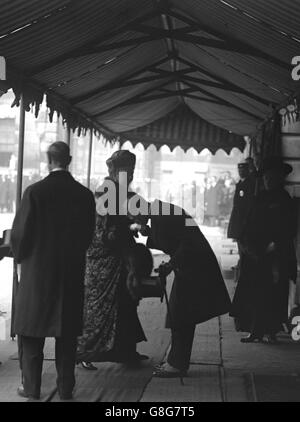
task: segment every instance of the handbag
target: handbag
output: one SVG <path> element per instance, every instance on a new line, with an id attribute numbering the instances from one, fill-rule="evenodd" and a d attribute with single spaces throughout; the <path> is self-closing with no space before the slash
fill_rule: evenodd
<path id="1" fill-rule="evenodd" d="M 163 299 L 166 283 L 166 278 L 159 275 L 157 276 L 151 276 L 143 278 L 142 279 L 140 285 L 140 296 L 143 298 L 158 298 Z"/>

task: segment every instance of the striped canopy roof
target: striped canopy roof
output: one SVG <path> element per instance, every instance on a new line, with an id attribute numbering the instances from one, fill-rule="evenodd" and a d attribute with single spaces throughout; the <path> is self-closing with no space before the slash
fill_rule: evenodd
<path id="1" fill-rule="evenodd" d="M 291 59 L 300 54 L 300 2 L 293 0 L 169 0 L 162 1 L 150 0 L 1 0 L 0 5 L 0 55 L 7 59 L 7 82 L 2 84 L 2 89 L 13 87 L 18 101 L 22 93 L 27 108 L 34 106 L 37 113 L 45 93 L 50 113 L 58 111 L 71 128 L 93 129 L 108 139 L 125 139 L 146 144 L 193 147 L 199 150 L 205 147 L 214 151 L 220 147 L 228 151 L 233 147 L 243 148 L 243 136 L 254 134 L 259 126 L 279 107 L 287 105 L 300 90 L 299 82 L 293 81 Z"/>

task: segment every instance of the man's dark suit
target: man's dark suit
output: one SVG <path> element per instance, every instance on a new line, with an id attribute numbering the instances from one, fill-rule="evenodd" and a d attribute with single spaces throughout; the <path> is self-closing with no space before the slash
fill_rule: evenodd
<path id="1" fill-rule="evenodd" d="M 153 201 L 152 206 L 157 215 L 151 215 L 151 227 L 147 243 L 147 247 L 161 250 L 171 257 L 170 262 L 175 271 L 175 277 L 170 297 L 170 306 L 172 321 L 167 321 L 168 327 L 172 329 L 172 344 L 168 359 L 170 365 L 184 371 L 188 369 L 196 324 L 207 321 L 215 317 L 229 312 L 231 302 L 216 258 L 208 242 L 193 219 L 182 209 L 176 206 L 158 201 Z M 163 210 L 169 210 L 168 216 Z"/>
<path id="2" fill-rule="evenodd" d="M 16 297 L 16 308 L 14 322 L 14 332 L 19 335 L 20 358 L 25 390 L 28 395 L 38 397 L 40 393 L 44 341 L 46 337 L 56 337 L 56 361 L 58 376 L 58 389 L 61 397 L 71 396 L 75 382 L 74 373 L 76 346 L 76 337 L 81 334 L 83 309 L 84 287 L 85 254 L 93 236 L 95 221 L 95 204 L 93 194 L 87 189 L 74 180 L 68 171 L 55 171 L 43 180 L 32 185 L 26 189 L 19 209 L 14 220 L 11 238 L 13 254 L 17 262 L 21 264 L 21 276 Z"/>
<path id="3" fill-rule="evenodd" d="M 233 207 L 228 227 L 228 231 L 227 236 L 233 239 L 240 240 L 244 232 L 248 217 L 254 202 L 254 198 L 256 185 L 256 180 L 255 176 L 250 175 L 244 180 L 240 180 L 236 185 L 233 203 Z"/>
<path id="4" fill-rule="evenodd" d="M 230 315 L 235 317 L 238 330 L 252 333 L 258 336 L 266 334 L 275 334 L 282 329 L 282 324 L 288 322 L 288 308 L 289 280 L 297 280 L 297 262 L 294 243 L 297 230 L 296 223 L 296 209 L 293 200 L 285 190 L 279 189 L 261 192 L 257 197 L 249 217 L 242 242 L 245 250 L 243 258 L 241 275 L 236 289 Z M 272 252 L 267 252 L 268 245 L 272 243 L 276 244 L 276 249 Z"/>

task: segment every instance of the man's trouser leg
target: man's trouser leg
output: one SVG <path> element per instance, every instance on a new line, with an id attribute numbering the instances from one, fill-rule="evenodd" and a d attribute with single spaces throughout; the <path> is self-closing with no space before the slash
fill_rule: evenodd
<path id="1" fill-rule="evenodd" d="M 178 328 L 172 329 L 172 336 L 171 349 L 168 356 L 167 362 L 172 366 L 182 371 L 186 371 L 189 367 L 192 348 L 194 336 L 195 329 L 195 325 L 189 325 Z"/>
<path id="2" fill-rule="evenodd" d="M 76 356 L 77 338 L 70 336 L 63 336 L 56 339 L 55 352 L 57 376 L 57 382 L 58 392 L 61 399 L 70 399 L 75 385 L 75 370 Z"/>
<path id="3" fill-rule="evenodd" d="M 20 365 L 22 372 L 22 380 L 25 392 L 28 395 L 35 398 L 39 398 L 40 394 L 43 362 L 44 357 L 43 352 L 45 338 L 38 338 L 22 336 L 19 336 L 18 340 L 19 350 L 19 355 Z"/>

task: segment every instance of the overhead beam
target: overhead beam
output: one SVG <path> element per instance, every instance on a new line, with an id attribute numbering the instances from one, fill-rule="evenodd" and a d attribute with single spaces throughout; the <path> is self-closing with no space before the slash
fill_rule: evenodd
<path id="1" fill-rule="evenodd" d="M 151 70 L 151 71 L 155 73 L 157 73 L 163 75 L 171 74 L 175 72 L 175 69 L 174 71 L 172 66 L 172 71 L 167 70 L 158 68 L 159 67 L 156 67 Z M 195 71 L 192 67 L 188 67 L 188 68 L 181 69 L 179 72 L 177 69 L 177 72 L 182 74 L 195 73 Z"/>
<path id="2" fill-rule="evenodd" d="M 183 97 L 194 98 L 203 101 L 207 101 L 216 104 L 221 105 L 225 105 L 225 103 L 221 100 L 218 101 L 198 96 L 192 93 L 197 92 L 197 88 L 182 88 L 176 91 L 175 91 L 164 89 L 160 89 L 161 92 L 166 94 L 166 97 L 171 96 L 178 95 L 182 95 Z M 157 94 L 155 98 L 161 98 L 161 94 Z M 144 101 L 148 101 L 149 96 L 143 99 Z"/>
<path id="3" fill-rule="evenodd" d="M 228 40 L 218 40 L 214 38 L 209 38 L 189 33 L 180 29 L 162 29 L 145 25 L 135 25 L 134 29 L 147 34 L 147 35 L 125 40 L 113 42 L 109 44 L 103 44 L 103 43 L 82 48 L 77 50 L 76 54 L 72 54 L 72 58 L 82 57 L 86 55 L 100 53 L 111 50 L 115 50 L 131 46 L 139 46 L 137 45 L 159 40 L 168 39 L 191 43 L 219 49 L 231 51 L 266 59 L 270 59 L 271 56 L 252 47 L 240 42 Z M 276 64 L 290 69 L 291 66 L 273 57 L 272 58 L 273 62 Z"/>
<path id="4" fill-rule="evenodd" d="M 183 27 L 174 29 L 172 25 L 163 25 L 163 28 L 161 28 L 149 25 L 142 23 L 139 23 L 131 25 L 132 30 L 145 34 L 159 34 L 163 37 L 165 37 L 165 35 L 171 35 L 171 33 L 174 37 L 191 33 L 196 31 L 200 29 L 199 28 L 198 24 L 190 25 Z M 170 18 L 168 19 L 172 18 L 169 14 L 164 14 L 163 16 Z"/>
<path id="5" fill-rule="evenodd" d="M 140 75 L 150 71 L 153 72 L 156 67 L 167 62 L 170 58 L 166 57 L 156 62 L 151 65 L 148 65 L 126 76 L 113 81 L 108 83 L 101 87 L 92 90 L 84 94 L 73 98 L 71 101 L 72 104 L 77 104 L 91 98 L 99 93 L 118 88 L 134 84 L 137 82 L 130 83 L 133 79 Z M 141 83 L 140 81 L 136 83 Z"/>
<path id="6" fill-rule="evenodd" d="M 166 43 L 167 53 L 169 57 L 172 57 L 170 61 L 170 67 L 172 72 L 178 71 L 177 70 L 177 53 L 175 47 L 174 42 L 172 39 L 166 38 Z M 161 17 L 162 24 L 164 29 L 167 30 L 173 29 L 172 26 L 172 22 L 170 22 L 170 18 L 165 14 L 162 14 Z"/>
<path id="7" fill-rule="evenodd" d="M 228 47 L 231 46 L 236 52 L 253 56 L 261 58 L 269 62 L 286 70 L 291 70 L 291 65 L 263 51 L 256 47 L 254 47 L 249 44 L 239 40 L 236 38 L 223 33 L 217 30 L 206 24 L 198 22 L 191 18 L 185 16 L 179 12 L 171 10 L 169 10 L 168 14 L 173 17 L 188 25 L 198 25 L 198 29 L 206 32 L 225 41 L 225 42 Z"/>
<path id="8" fill-rule="evenodd" d="M 190 68 L 188 69 L 184 69 L 182 72 L 184 79 L 189 81 L 198 83 L 217 88 L 223 89 L 228 91 L 232 91 L 240 93 L 244 93 L 242 89 L 238 87 L 233 87 L 229 84 L 225 83 L 220 83 L 200 78 L 199 77 L 189 76 L 188 73 L 194 73 L 195 69 Z M 161 74 L 162 75 L 169 75 L 169 72 L 164 70 L 158 69 L 154 71 L 157 72 Z"/>
<path id="9" fill-rule="evenodd" d="M 172 91 L 164 89 L 162 91 L 164 92 L 153 95 L 143 95 L 136 98 L 133 98 L 127 101 L 122 104 L 120 104 L 115 108 L 123 106 L 147 102 L 170 97 L 179 96 L 200 100 L 202 101 L 225 106 L 238 109 L 244 113 L 256 119 L 260 118 L 260 117 L 249 112 L 224 100 L 220 99 L 215 99 L 200 97 L 192 94 L 199 91 L 199 87 L 191 87 Z M 93 117 L 100 117 L 100 115 L 107 114 L 111 109 L 104 112 Z"/>
<path id="10" fill-rule="evenodd" d="M 268 101 L 257 95 L 252 93 L 245 89 L 213 73 L 204 69 L 200 66 L 191 62 L 188 60 L 181 58 L 183 57 L 178 57 L 178 61 L 179 61 L 197 72 L 199 72 L 222 83 L 227 85 L 227 86 L 237 90 L 239 90 L 235 92 L 239 92 L 250 98 L 251 98 L 258 102 L 267 106 L 273 105 L 273 103 Z"/>
<path id="11" fill-rule="evenodd" d="M 191 88 L 185 88 L 187 89 L 183 89 L 172 91 L 163 92 L 158 94 L 144 96 L 140 98 L 130 100 L 129 105 L 131 104 L 135 104 L 152 101 L 155 100 L 165 98 L 177 96 L 182 96 L 188 93 L 195 92 L 195 89 Z"/>
<path id="12" fill-rule="evenodd" d="M 200 92 L 206 95 L 216 103 L 236 109 L 252 118 L 261 120 L 263 118 L 257 115 L 238 106 L 228 101 L 224 100 L 218 96 L 209 92 L 202 88 L 188 81 L 185 81 L 183 76 L 183 79 L 179 79 L 179 81 L 182 81 L 188 88 L 176 90 L 177 91 L 166 91 L 152 95 L 146 95 L 161 89 L 167 86 L 171 82 L 169 81 L 165 82 L 159 86 L 153 87 L 150 89 L 110 108 L 102 112 L 92 116 L 93 118 L 97 118 L 107 114 L 112 111 L 119 108 L 134 104 L 142 103 L 164 98 L 176 96 L 186 96 L 186 94 L 192 94 L 190 93 Z"/>
<path id="13" fill-rule="evenodd" d="M 193 92 L 198 92 L 198 90 L 195 86 L 195 88 L 183 89 L 179 90 L 182 92 L 178 92 L 178 96 L 179 95 L 183 94 L 184 97 L 193 98 L 198 100 L 205 101 L 216 104 L 221 105 L 228 106 L 228 103 L 225 101 L 221 99 L 219 100 L 209 99 L 211 98 L 200 97 L 196 95 L 193 94 Z M 174 91 L 166 90 L 167 89 L 162 89 L 160 90 L 166 93 L 170 93 L 171 95 L 169 96 L 173 96 Z M 149 98 L 150 97 L 146 97 L 145 99 Z"/>
<path id="14" fill-rule="evenodd" d="M 78 50 L 76 54 L 73 54 L 71 58 L 76 58 L 81 57 L 92 54 L 96 54 L 101 53 L 112 50 L 116 50 L 127 47 L 132 46 L 136 46 L 147 43 L 159 40 L 168 39 L 181 41 L 196 44 L 200 44 L 204 46 L 237 52 L 241 52 L 239 48 L 239 51 L 235 46 L 224 43 L 226 42 L 190 34 L 178 33 L 174 30 L 169 30 L 159 29 L 153 28 L 153 32 L 149 35 L 141 36 L 127 40 L 118 41 L 107 44 L 102 44 L 92 47 L 88 47 Z M 246 54 L 246 51 L 243 52 Z"/>
<path id="15" fill-rule="evenodd" d="M 194 99 L 204 102 L 207 102 L 219 105 L 225 105 L 223 101 L 219 101 L 207 98 L 201 97 L 198 96 L 190 93 L 186 93 L 184 96 L 187 98 Z"/>
<path id="16" fill-rule="evenodd" d="M 194 70 L 190 68 L 178 70 L 170 71 L 162 69 L 157 68 L 153 68 L 151 71 L 161 76 L 166 76 L 172 77 L 172 75 L 175 76 L 179 77 L 184 76 L 189 73 L 194 72 Z"/>
<path id="17" fill-rule="evenodd" d="M 97 118 L 101 116 L 109 113 L 114 110 L 131 104 L 134 99 L 137 99 L 142 97 L 147 94 L 157 90 L 170 84 L 169 80 L 158 85 L 154 86 L 147 90 L 130 98 L 130 99 L 124 101 L 113 106 L 108 109 L 104 110 L 101 112 L 91 116 L 93 118 Z"/>
<path id="18" fill-rule="evenodd" d="M 98 36 L 81 46 L 40 65 L 31 69 L 26 75 L 33 76 L 57 65 L 69 59 L 88 54 L 111 50 L 133 45 L 150 42 L 159 39 L 168 38 L 195 43 L 216 48 L 225 49 L 262 58 L 269 62 L 286 69 L 290 70 L 291 65 L 284 62 L 246 43 L 240 41 L 231 36 L 226 35 L 214 29 L 209 26 L 198 22 L 181 14 L 160 5 L 158 8 L 134 20 L 115 31 L 110 33 L 105 36 Z M 163 12 L 170 16 L 180 20 L 188 25 L 187 27 L 174 30 L 158 29 L 154 27 L 143 25 L 138 25 L 154 17 L 161 15 Z M 151 35 L 134 39 L 103 45 L 102 43 L 107 41 L 135 27 L 139 28 L 148 34 L 151 30 Z M 189 33 L 198 30 L 204 30 L 226 42 L 197 36 Z"/>
<path id="19" fill-rule="evenodd" d="M 202 88 L 187 81 L 186 80 L 185 84 L 190 87 L 193 88 L 197 88 L 198 92 L 200 92 L 206 95 L 215 100 L 220 101 L 220 99 L 223 103 L 223 105 L 225 105 L 231 108 L 233 108 L 257 120 L 261 120 L 264 118 L 261 116 L 259 116 L 240 107 L 214 94 L 213 94 L 206 90 Z"/>
<path id="20" fill-rule="evenodd" d="M 245 90 L 235 85 L 230 83 L 225 80 L 221 82 L 216 82 L 188 75 L 188 73 L 194 73 L 199 71 L 196 66 L 187 68 L 181 71 L 184 76 L 184 80 L 186 80 L 213 87 L 246 95 L 264 104 L 265 105 L 269 106 L 269 102 L 265 101 L 261 101 L 259 97 L 255 96 L 255 94 L 251 95 Z M 162 69 L 155 69 L 154 71 L 163 75 L 167 75 L 170 73 Z M 214 76 L 210 76 L 209 72 L 202 72 L 206 74 L 211 78 Z M 181 62 L 185 62 L 179 58 L 177 59 Z"/>
<path id="21" fill-rule="evenodd" d="M 169 78 L 170 82 L 173 80 L 178 80 L 181 74 L 180 72 L 169 72 L 165 74 L 158 74 L 151 76 L 134 79 L 127 81 L 121 84 L 116 85 L 114 88 L 109 88 L 112 89 L 133 86 L 155 81 L 155 80 L 159 80 Z M 72 104 L 77 104 L 85 100 L 87 100 L 93 97 L 97 94 L 107 91 L 109 89 L 105 88 L 107 89 L 98 89 L 96 93 L 95 91 L 90 95 L 85 95 L 77 99 L 75 103 L 74 103 L 72 99 Z"/>
<path id="22" fill-rule="evenodd" d="M 192 93 L 197 91 L 197 89 L 191 88 L 187 88 L 185 89 L 181 89 L 173 91 L 167 90 L 161 90 L 164 92 L 153 95 L 149 95 L 140 97 L 141 98 L 133 99 L 128 101 L 127 105 L 142 103 L 165 98 L 177 96 L 180 96 L 192 98 L 203 101 L 220 105 L 224 105 L 227 106 L 227 102 L 220 100 L 219 101 L 197 96 L 196 95 L 192 95 Z"/>
<path id="23" fill-rule="evenodd" d="M 185 75 L 184 77 L 184 81 L 185 80 L 197 83 L 203 85 L 212 87 L 224 90 L 233 92 L 238 93 L 244 94 L 243 90 L 235 87 L 230 86 L 229 84 L 216 82 L 200 78 L 191 76 L 189 75 Z"/>
<path id="24" fill-rule="evenodd" d="M 169 30 L 156 28 L 148 25 L 141 24 L 135 25 L 135 29 L 146 34 L 157 37 L 174 39 L 180 41 L 187 42 L 235 52 L 242 54 L 250 55 L 268 60 L 273 59 L 274 64 L 281 65 L 283 64 L 290 69 L 291 66 L 258 49 L 253 47 L 238 40 L 230 38 L 222 34 L 218 33 L 217 37 L 221 39 L 219 40 L 213 39 L 193 34 L 187 32 L 186 27 L 184 32 L 182 29 Z M 195 31 L 195 27 L 197 26 L 199 30 L 210 32 L 205 29 L 198 22 L 194 22 L 190 24 L 191 31 Z M 176 14 L 171 12 L 170 15 L 173 16 Z"/>
<path id="25" fill-rule="evenodd" d="M 107 44 L 98 43 L 98 46 L 89 47 L 78 50 L 76 54 L 74 54 L 69 58 L 78 58 L 83 57 L 87 55 L 101 53 L 112 50 L 117 50 L 123 48 L 132 46 L 136 46 L 154 41 L 162 39 L 161 35 L 157 34 L 158 35 L 151 35 L 141 36 L 127 40 L 118 41 Z"/>
<path id="26" fill-rule="evenodd" d="M 127 31 L 130 30 L 132 25 L 136 24 L 141 23 L 148 20 L 160 15 L 165 9 L 163 5 L 159 5 L 156 9 L 137 18 L 117 29 L 107 34 L 101 34 L 97 36 L 91 40 L 83 44 L 79 47 L 71 50 L 60 55 L 55 58 L 44 63 L 38 66 L 32 68 L 26 75 L 29 76 L 33 76 L 38 74 L 61 63 L 62 63 L 69 59 L 77 56 L 81 52 L 85 50 L 96 46 L 100 43 L 102 43 L 114 38 Z"/>

